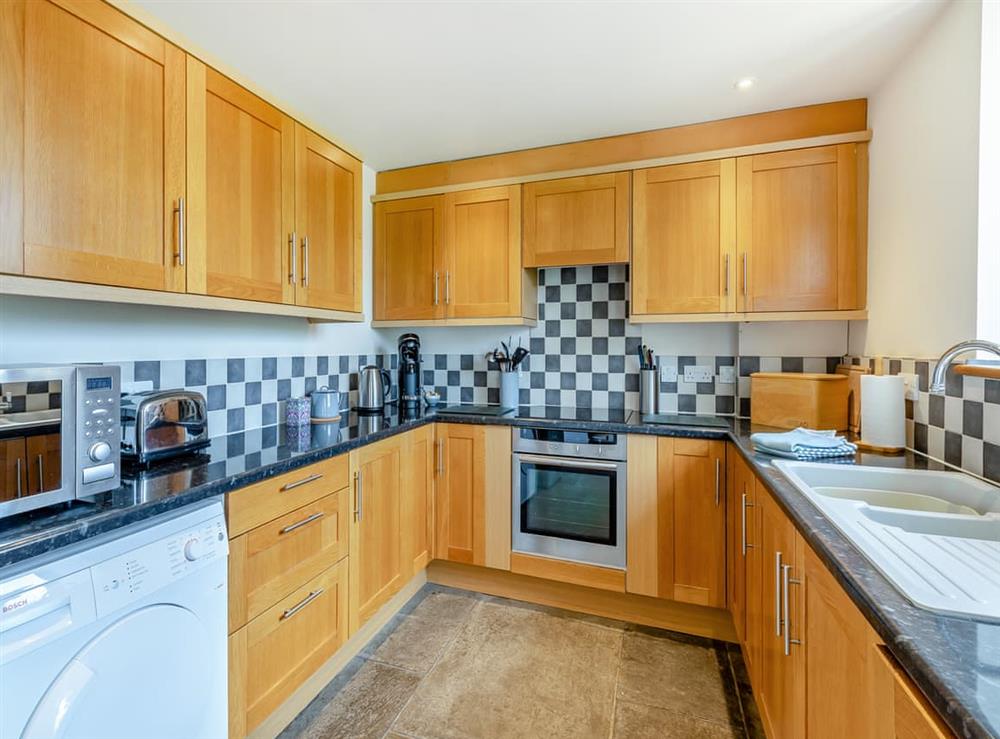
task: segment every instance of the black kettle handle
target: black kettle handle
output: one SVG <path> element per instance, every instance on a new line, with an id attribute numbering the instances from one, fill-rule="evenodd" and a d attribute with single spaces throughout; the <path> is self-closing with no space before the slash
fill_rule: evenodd
<path id="1" fill-rule="evenodd" d="M 389 397 L 391 389 L 391 375 L 388 371 L 383 368 L 378 369 L 382 375 L 384 379 L 384 383 L 383 400 Z"/>

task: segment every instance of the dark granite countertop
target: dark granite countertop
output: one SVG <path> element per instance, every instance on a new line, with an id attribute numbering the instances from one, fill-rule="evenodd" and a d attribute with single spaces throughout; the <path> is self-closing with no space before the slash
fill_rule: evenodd
<path id="1" fill-rule="evenodd" d="M 913 606 L 833 525 L 772 466 L 773 457 L 752 451 L 749 422 L 728 419 L 726 427 L 680 426 L 643 423 L 638 414 L 620 410 L 521 407 L 517 414 L 498 416 L 453 416 L 431 411 L 402 418 L 395 409 L 376 419 L 346 412 L 339 425 L 314 425 L 301 434 L 279 425 L 215 438 L 206 450 L 130 475 L 118 490 L 95 497 L 94 502 L 68 504 L 0 520 L 0 568 L 209 497 L 216 496 L 433 421 L 511 426 L 540 425 L 574 429 L 731 440 L 897 658 L 959 737 L 1000 737 L 1000 623 L 943 615 Z M 941 465 L 915 454 L 891 457 L 860 453 L 848 464 L 941 469 Z"/>

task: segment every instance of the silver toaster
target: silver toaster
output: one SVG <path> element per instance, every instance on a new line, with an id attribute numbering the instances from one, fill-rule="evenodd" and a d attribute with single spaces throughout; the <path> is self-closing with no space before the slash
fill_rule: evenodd
<path id="1" fill-rule="evenodd" d="M 140 463 L 171 457 L 204 447 L 209 444 L 206 402 L 204 396 L 199 393 L 180 389 L 141 392 L 124 395 L 121 400 L 121 448 L 123 457 Z"/>

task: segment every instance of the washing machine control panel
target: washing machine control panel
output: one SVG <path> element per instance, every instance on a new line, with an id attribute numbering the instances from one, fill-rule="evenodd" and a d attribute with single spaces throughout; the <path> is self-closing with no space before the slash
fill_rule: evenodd
<path id="1" fill-rule="evenodd" d="M 98 564 L 91 568 L 98 616 L 102 617 L 169 584 L 195 570 L 199 569 L 228 554 L 228 543 L 224 518 L 215 517 L 197 526 Z"/>

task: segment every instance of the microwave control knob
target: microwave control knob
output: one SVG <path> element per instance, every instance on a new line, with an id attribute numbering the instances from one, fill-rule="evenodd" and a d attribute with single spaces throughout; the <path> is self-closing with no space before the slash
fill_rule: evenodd
<path id="1" fill-rule="evenodd" d="M 88 451 L 89 458 L 94 462 L 102 462 L 106 460 L 110 457 L 112 450 L 110 444 L 104 441 L 98 441 L 91 445 Z"/>
<path id="2" fill-rule="evenodd" d="M 204 555 L 204 548 L 198 538 L 191 538 L 185 543 L 183 548 L 185 559 L 192 562 L 198 559 Z"/>

